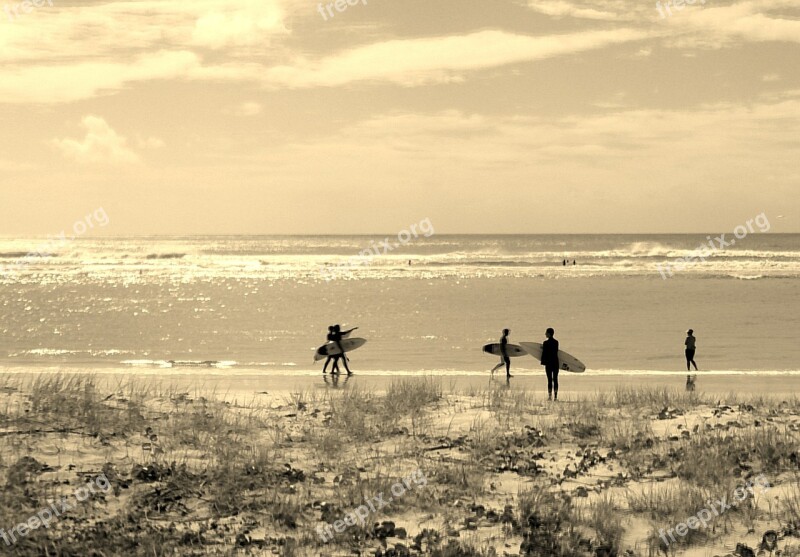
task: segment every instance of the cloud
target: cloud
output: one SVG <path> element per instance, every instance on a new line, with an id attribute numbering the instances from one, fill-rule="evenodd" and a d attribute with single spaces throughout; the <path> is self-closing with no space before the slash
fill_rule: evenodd
<path id="1" fill-rule="evenodd" d="M 107 2 L 84 2 L 71 5 L 55 1 L 55 7 L 42 8 L 23 25 L 0 25 L 0 61 L 14 62 L 89 59 L 140 55 L 149 52 L 163 50 L 180 50 L 196 48 L 217 50 L 227 48 L 233 51 L 244 46 L 263 52 L 272 47 L 273 38 L 287 36 L 289 32 L 284 21 L 287 16 L 288 6 L 296 0 L 195 0 L 188 2 L 177 0 L 119 0 Z"/>
<path id="2" fill-rule="evenodd" d="M 661 11 L 656 6 L 657 2 L 643 4 L 621 0 L 528 0 L 527 7 L 534 11 L 557 18 L 568 17 L 578 19 L 633 22 L 643 28 L 652 28 L 655 34 L 659 27 L 671 31 L 671 35 L 665 35 L 670 46 L 681 48 L 692 46 L 720 48 L 736 41 L 759 42 L 800 42 L 800 21 L 796 0 L 696 0 L 676 6 L 674 2 L 661 1 Z"/>
<path id="3" fill-rule="evenodd" d="M 245 117 L 249 117 L 256 116 L 262 113 L 263 109 L 262 105 L 256 102 L 245 102 L 228 109 L 224 112 L 238 116 Z"/>
<path id="4" fill-rule="evenodd" d="M 317 161 L 322 170 L 352 181 L 353 161 L 376 168 L 365 175 L 391 175 L 394 168 L 400 169 L 402 176 L 426 176 L 425 168 L 436 169 L 436 175 L 476 172 L 471 181 L 488 169 L 496 173 L 519 177 L 538 169 L 551 169 L 554 175 L 578 176 L 591 182 L 593 172 L 602 169 L 611 181 L 616 173 L 622 183 L 637 183 L 647 176 L 662 176 L 667 183 L 671 175 L 694 181 L 710 174 L 724 175 L 737 168 L 746 174 L 794 172 L 794 149 L 797 127 L 800 123 L 800 98 L 764 99 L 753 105 L 722 103 L 681 110 L 649 109 L 612 109 L 601 114 L 546 118 L 525 116 L 502 117 L 451 110 L 427 114 L 392 113 L 354 123 L 336 134 L 303 144 L 288 145 L 269 151 L 269 166 L 292 172 L 295 165 L 309 171 L 310 166 L 299 161 Z M 328 165 L 341 165 L 334 173 Z"/>
<path id="5" fill-rule="evenodd" d="M 615 12 L 598 9 L 594 7 L 578 5 L 577 3 L 560 0 L 529 0 L 527 6 L 530 9 L 539 13 L 559 18 L 568 16 L 576 18 L 598 20 L 607 20 L 611 21 L 630 18 L 630 16 L 626 17 L 625 12 Z"/>
<path id="6" fill-rule="evenodd" d="M 797 10 L 797 4 L 792 0 L 752 0 L 724 6 L 714 6 L 707 2 L 704 7 L 695 7 L 678 12 L 673 12 L 673 16 L 663 20 L 674 29 L 697 32 L 694 38 L 698 44 L 705 44 L 717 48 L 732 43 L 737 39 L 749 42 L 787 42 L 800 43 L 800 20 L 796 14 L 781 13 L 782 10 Z"/>
<path id="7" fill-rule="evenodd" d="M 51 140 L 54 147 L 61 152 L 64 157 L 82 164 L 103 163 L 138 163 L 140 159 L 138 155 L 128 148 L 126 139 L 111 128 L 103 118 L 92 115 L 87 115 L 82 120 L 82 126 L 86 131 L 86 135 L 82 140 L 68 138 Z"/>
<path id="8" fill-rule="evenodd" d="M 186 51 L 174 51 L 172 52 L 159 52 L 141 56 L 132 61 L 89 61 L 70 64 L 23 65 L 9 68 L 0 72 L 0 103 L 54 103 L 69 102 L 93 97 L 118 90 L 132 82 L 186 77 L 197 71 L 200 64 L 199 58 L 194 53 Z"/>
<path id="9" fill-rule="evenodd" d="M 463 73 L 553 57 L 578 52 L 602 48 L 610 45 L 640 40 L 649 36 L 646 32 L 626 29 L 611 31 L 591 31 L 578 33 L 535 37 L 494 30 L 477 32 L 465 35 L 385 41 L 351 49 L 317 61 L 299 59 L 292 65 L 272 67 L 266 71 L 264 82 L 269 85 L 297 88 L 321 86 L 339 86 L 358 81 L 386 81 L 408 86 L 414 86 L 432 82 L 448 82 L 461 78 Z"/>
<path id="10" fill-rule="evenodd" d="M 55 7 L 38 10 L 31 21 L 0 25 L 0 103 L 63 103 L 90 98 L 116 91 L 132 83 L 169 79 L 188 81 L 194 76 L 206 76 L 210 79 L 239 79 L 241 71 L 231 72 L 226 63 L 237 65 L 247 56 L 260 59 L 269 51 L 274 59 L 281 51 L 273 45 L 273 38 L 289 35 L 284 20 L 287 10 L 296 0 L 195 0 L 188 2 L 173 0 L 120 1 L 94 2 L 89 5 L 66 5 L 56 2 Z M 261 64 L 244 64 L 249 79 L 256 81 Z M 202 68 L 203 57 L 207 55 L 220 65 Z"/>
<path id="11" fill-rule="evenodd" d="M 260 83 L 269 88 L 337 87 L 360 81 L 391 82 L 405 86 L 462 81 L 469 72 L 570 54 L 643 39 L 649 35 L 645 32 L 627 29 L 542 36 L 519 35 L 495 30 L 452 36 L 383 41 L 343 51 L 318 60 L 299 58 L 290 64 L 265 67 L 262 63 L 237 60 L 206 64 L 200 55 L 190 50 L 165 50 L 141 55 L 131 60 L 86 61 L 73 63 L 53 63 L 9 66 L 0 72 L 0 103 L 64 103 L 115 92 L 133 83 L 157 80 L 200 80 L 220 82 L 245 82 Z"/>
<path id="12" fill-rule="evenodd" d="M 233 2 L 218 2 L 219 6 L 204 13 L 197 18 L 192 33 L 192 43 L 216 49 L 232 46 L 255 45 L 263 41 L 272 34 L 283 34 L 288 32 L 283 23 L 284 15 L 283 11 L 276 3 L 263 0 L 241 0 Z"/>
<path id="13" fill-rule="evenodd" d="M 582 26 L 603 22 L 604 29 L 588 29 L 553 35 L 527 35 L 496 29 L 451 35 L 385 39 L 347 47 L 350 34 L 325 54 L 314 56 L 311 40 L 289 32 L 286 21 L 302 12 L 315 19 L 314 10 L 298 0 L 141 0 L 119 0 L 85 6 L 60 5 L 38 11 L 29 25 L 0 25 L 0 103 L 23 104 L 48 104 L 67 103 L 111 94 L 142 83 L 163 81 L 259 84 L 272 90 L 347 86 L 354 83 L 391 83 L 406 87 L 440 83 L 461 83 L 482 71 L 637 42 L 634 57 L 651 57 L 660 40 L 670 47 L 702 46 L 716 48 L 745 41 L 800 42 L 800 21 L 792 11 L 797 9 L 795 0 L 750 0 L 692 6 L 661 21 L 654 5 L 632 4 L 627 0 L 528 0 L 527 8 L 552 17 L 577 19 Z M 236 114 L 254 117 L 256 107 L 241 107 Z M 615 22 L 625 22 L 624 26 L 608 30 Z"/>

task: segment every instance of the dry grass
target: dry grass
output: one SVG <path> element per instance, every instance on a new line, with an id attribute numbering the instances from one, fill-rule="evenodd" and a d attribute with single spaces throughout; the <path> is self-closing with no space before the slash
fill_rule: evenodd
<path id="1" fill-rule="evenodd" d="M 522 556 L 588 556 L 603 545 L 621 551 L 630 545 L 626 528 L 631 518 L 649 521 L 654 530 L 677 524 L 706 506 L 706 500 L 728 493 L 757 471 L 786 486 L 785 496 L 768 510 L 755 496 L 704 531 L 693 531 L 676 545 L 704 544 L 727 532 L 778 520 L 778 527 L 800 527 L 800 478 L 786 478 L 786 471 L 797 467 L 798 432 L 789 419 L 800 410 L 797 400 L 731 398 L 725 415 L 739 426 L 699 429 L 675 438 L 654 434 L 654 416 L 664 408 L 701 413 L 723 413 L 717 401 L 670 389 L 623 388 L 557 405 L 545 405 L 540 394 L 497 386 L 451 394 L 438 378 L 394 380 L 383 393 L 353 387 L 336 391 L 292 393 L 276 410 L 252 400 L 242 404 L 228 404 L 199 389 L 190 394 L 139 380 L 123 380 L 101 388 L 96 376 L 38 375 L 28 384 L 0 377 L 0 483 L 5 486 L 0 501 L 0 527 L 8 527 L 33 514 L 87 475 L 108 474 L 114 491 L 83 504 L 48 529 L 35 530 L 8 549 L 12 555 L 182 555 L 273 554 L 299 557 L 352 554 L 402 542 L 414 555 L 489 556 L 499 548 L 518 545 Z M 409 485 L 385 509 L 326 544 L 314 532 L 317 525 L 339 519 L 378 493 L 387 494 L 417 469 L 425 475 L 425 486 Z M 625 497 L 626 509 L 605 490 L 611 484 L 591 477 L 602 464 L 583 450 L 588 446 L 603 449 L 616 482 L 673 478 Z M 385 537 L 374 525 L 386 520 L 406 521 L 408 538 Z M 595 483 L 601 494 L 577 505 L 572 482 Z M 574 477 L 566 477 L 563 463 L 544 472 L 549 462 L 570 454 Z M 521 487 L 517 493 L 500 495 L 501 479 L 516 478 Z M 148 442 L 159 451 L 142 452 Z"/>

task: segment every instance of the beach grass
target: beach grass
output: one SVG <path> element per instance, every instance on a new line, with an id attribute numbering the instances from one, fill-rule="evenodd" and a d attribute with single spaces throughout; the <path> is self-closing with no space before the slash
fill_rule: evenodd
<path id="1" fill-rule="evenodd" d="M 0 530 L 0 548 L 10 555 L 397 555 L 482 556 L 497 555 L 560 556 L 678 554 L 696 548 L 735 547 L 737 542 L 755 547 L 763 531 L 778 531 L 784 555 L 792 555 L 800 522 L 800 471 L 798 463 L 800 408 L 796 401 L 736 395 L 724 400 L 668 388 L 625 387 L 553 404 L 542 400 L 540 394 L 497 386 L 460 391 L 434 377 L 397 379 L 380 391 L 358 388 L 292 392 L 285 396 L 236 402 L 201 386 L 189 392 L 136 377 L 114 382 L 87 374 L 40 374 L 29 380 L 0 378 Z M 664 539 L 660 533 L 687 521 L 721 497 L 732 497 L 740 486 L 749 486 L 743 499 L 703 527 Z M 37 528 L 33 519 L 63 496 L 72 507 Z M 79 500 L 80 491 L 102 477 L 104 487 Z"/>

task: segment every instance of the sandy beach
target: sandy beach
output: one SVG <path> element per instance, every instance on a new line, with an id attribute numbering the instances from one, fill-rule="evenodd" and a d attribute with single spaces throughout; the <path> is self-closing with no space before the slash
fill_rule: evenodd
<path id="1" fill-rule="evenodd" d="M 0 465 L 0 557 L 800 557 L 800 141 L 800 0 L 433 0 L 91 0 L 5 0 L 0 7 Z"/>
<path id="2" fill-rule="evenodd" d="M 531 378 L 514 378 L 514 389 L 495 379 L 355 377 L 327 387 L 322 378 L 193 377 L 118 378 L 111 384 L 109 375 L 6 374 L 0 387 L 0 462 L 7 473 L 0 516 L 0 547 L 10 555 L 90 555 L 278 555 L 295 556 L 394 555 L 484 556 L 495 555 L 609 555 L 613 546 L 622 555 L 747 555 L 740 543 L 758 552 L 767 531 L 784 555 L 799 555 L 800 491 L 797 448 L 800 431 L 800 400 L 772 390 L 771 377 L 752 390 L 704 392 L 705 377 L 694 394 L 658 381 L 590 380 L 564 382 L 562 401 L 548 403 Z M 705 508 L 723 496 L 736 503 L 728 509 Z M 67 510 L 52 505 L 63 500 Z"/>

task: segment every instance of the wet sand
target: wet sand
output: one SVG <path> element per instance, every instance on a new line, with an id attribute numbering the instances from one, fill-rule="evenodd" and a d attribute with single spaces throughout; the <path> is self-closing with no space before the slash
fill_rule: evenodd
<path id="1" fill-rule="evenodd" d="M 496 373 L 493 379 L 487 375 L 438 375 L 421 373 L 417 375 L 375 375 L 356 373 L 352 376 L 311 375 L 237 372 L 222 369 L 209 372 L 200 368 L 184 373 L 172 369 L 161 372 L 151 369 L 143 373 L 129 368 L 108 368 L 82 372 L 70 369 L 64 372 L 83 374 L 94 377 L 98 383 L 113 391 L 115 385 L 134 379 L 154 386 L 160 389 L 176 389 L 193 394 L 243 400 L 251 397 L 260 399 L 265 396 L 283 398 L 297 392 L 322 392 L 329 390 L 359 388 L 382 394 L 394 382 L 414 377 L 437 380 L 445 393 L 505 386 L 511 389 L 540 394 L 546 398 L 547 382 L 544 373 L 519 372 L 507 384 L 504 373 Z M 559 376 L 560 397 L 564 402 L 577 397 L 584 398 L 620 387 L 637 388 L 667 388 L 680 390 L 685 387 L 686 374 L 662 375 L 594 375 L 590 372 L 580 374 L 561 372 Z M 696 376 L 696 394 L 727 395 L 731 394 L 784 397 L 800 392 L 800 374 L 771 375 L 729 375 L 698 372 Z M 41 374 L 58 373 L 60 368 L 49 368 L 30 372 L 16 368 L 12 375 L 27 381 Z"/>

